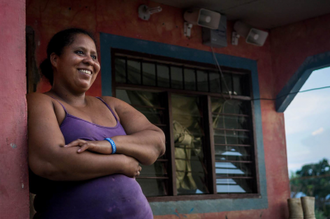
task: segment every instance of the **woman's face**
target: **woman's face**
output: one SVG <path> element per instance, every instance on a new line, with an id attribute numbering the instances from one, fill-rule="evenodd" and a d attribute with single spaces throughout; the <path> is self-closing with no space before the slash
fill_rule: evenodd
<path id="1" fill-rule="evenodd" d="M 55 55 L 52 61 L 55 68 L 54 75 L 54 85 L 62 85 L 66 84 L 72 89 L 77 89 L 87 91 L 95 80 L 100 70 L 100 65 L 97 57 L 97 53 L 95 44 L 93 40 L 88 36 L 84 34 L 75 35 L 73 43 L 63 48 L 62 54 L 59 56 Z"/>

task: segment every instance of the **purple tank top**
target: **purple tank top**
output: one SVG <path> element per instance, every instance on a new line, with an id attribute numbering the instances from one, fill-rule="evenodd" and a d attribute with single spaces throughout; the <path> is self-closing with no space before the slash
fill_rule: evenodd
<path id="1" fill-rule="evenodd" d="M 62 182 L 48 180 L 44 178 L 37 176 L 30 171 L 30 191 L 36 194 L 34 205 L 37 212 L 34 219 L 129 219 L 149 219 L 153 218 L 152 212 L 150 206 L 139 185 L 136 180 L 121 174 L 115 174 L 85 181 L 73 182 L 62 181 Z M 100 98 L 99 99 L 107 106 L 117 121 L 116 127 L 107 127 L 98 125 L 68 114 L 64 106 L 58 101 L 62 106 L 65 111 L 66 115 L 60 127 L 66 144 L 78 139 L 93 140 L 102 140 L 107 137 L 111 137 L 119 135 L 126 135 L 125 131 L 119 122 L 116 116 L 108 105 Z"/>

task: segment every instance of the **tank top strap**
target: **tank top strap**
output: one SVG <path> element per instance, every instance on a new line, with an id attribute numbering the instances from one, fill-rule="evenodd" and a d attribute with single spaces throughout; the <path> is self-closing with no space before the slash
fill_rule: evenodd
<path id="1" fill-rule="evenodd" d="M 66 114 L 68 114 L 66 109 L 62 103 L 58 100 L 55 98 L 51 96 L 50 97 L 59 103 L 63 108 Z"/>
<path id="2" fill-rule="evenodd" d="M 108 108 L 113 115 L 117 122 L 119 122 L 118 118 L 117 117 L 113 111 L 107 103 L 100 97 L 95 97 L 98 99 L 102 101 Z"/>

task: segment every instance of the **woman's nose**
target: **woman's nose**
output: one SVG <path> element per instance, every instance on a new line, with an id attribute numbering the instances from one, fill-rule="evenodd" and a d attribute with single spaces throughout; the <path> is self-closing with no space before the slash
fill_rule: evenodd
<path id="1" fill-rule="evenodd" d="M 88 55 L 87 57 L 86 55 L 83 61 L 85 64 L 93 65 L 94 63 L 94 61 L 91 56 Z"/>

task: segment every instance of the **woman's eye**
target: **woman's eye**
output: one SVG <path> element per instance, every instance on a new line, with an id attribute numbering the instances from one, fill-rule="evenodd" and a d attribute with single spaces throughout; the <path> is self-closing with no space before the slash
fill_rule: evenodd
<path id="1" fill-rule="evenodd" d="M 91 57 L 93 60 L 97 60 L 97 56 L 95 55 L 91 55 Z"/>
<path id="2" fill-rule="evenodd" d="M 84 54 L 83 51 L 78 51 L 80 50 L 76 51 L 75 53 L 80 55 Z"/>

